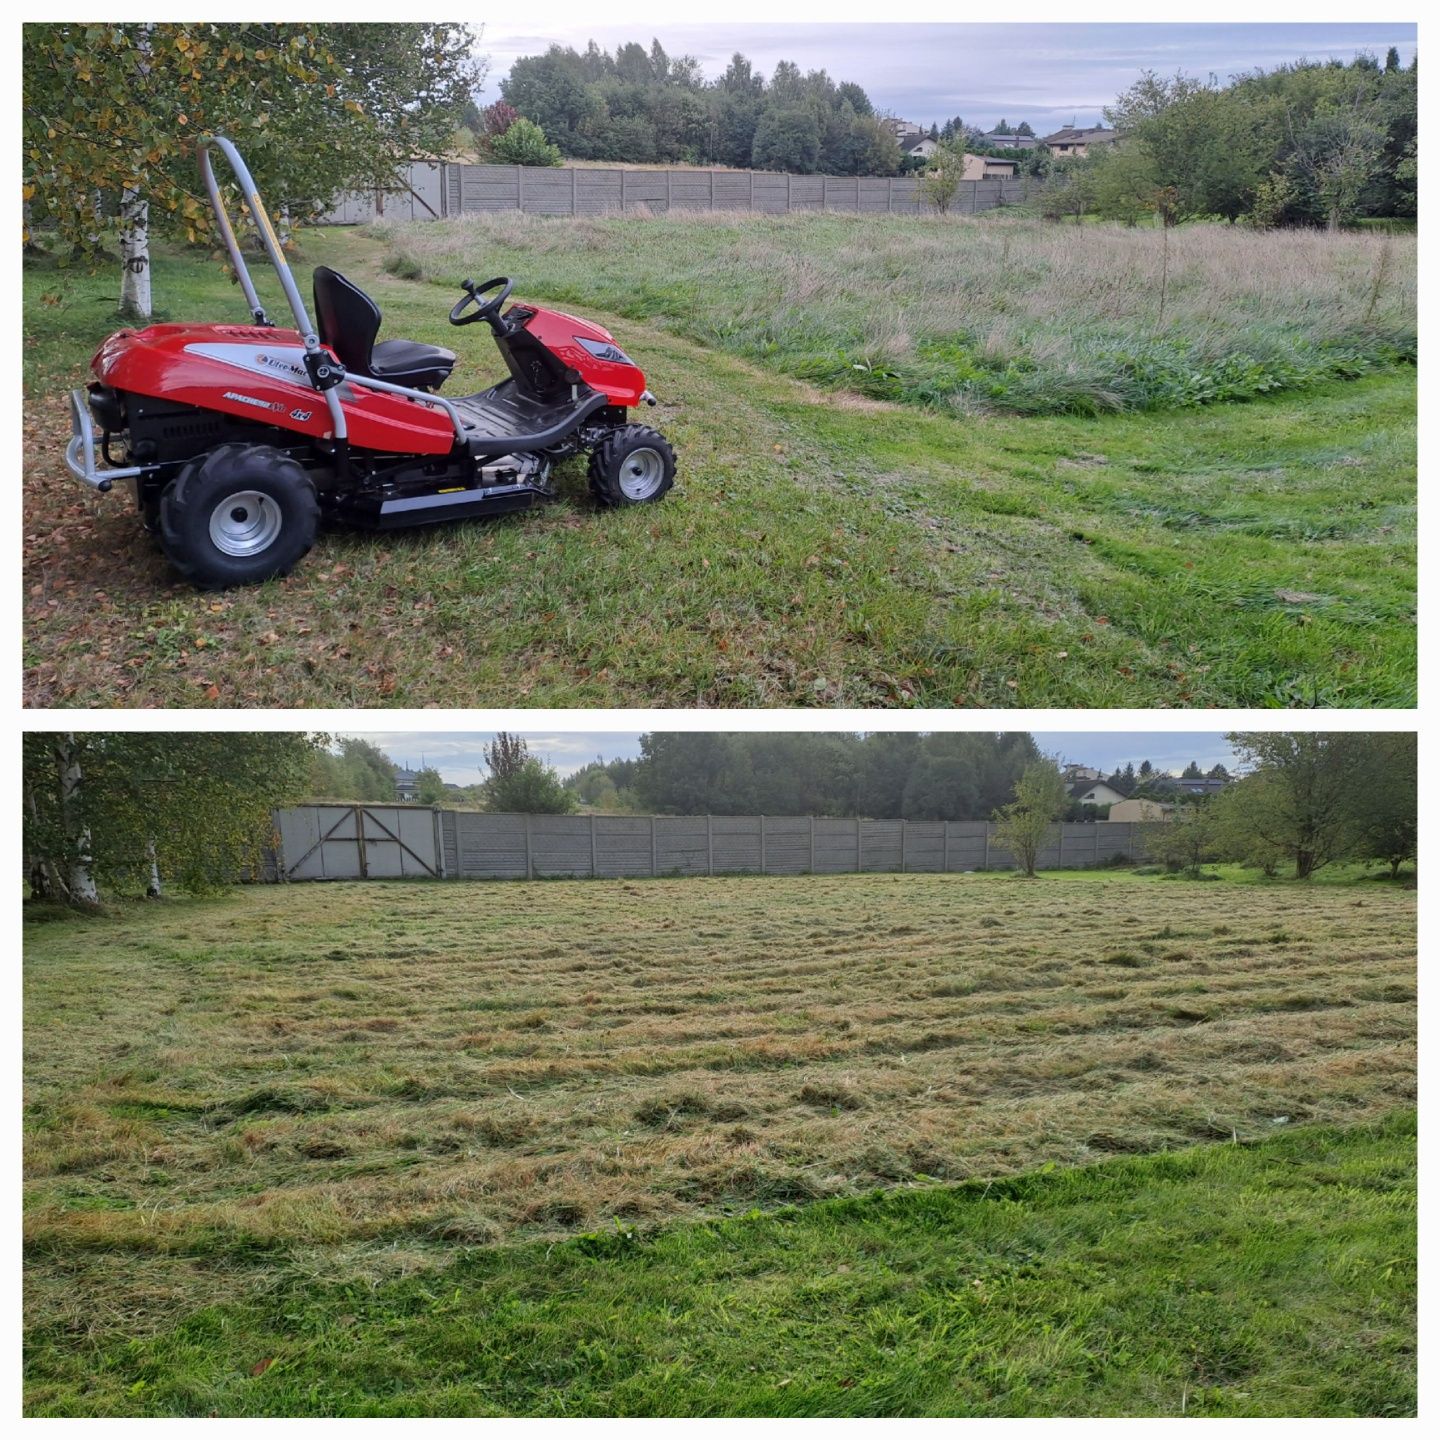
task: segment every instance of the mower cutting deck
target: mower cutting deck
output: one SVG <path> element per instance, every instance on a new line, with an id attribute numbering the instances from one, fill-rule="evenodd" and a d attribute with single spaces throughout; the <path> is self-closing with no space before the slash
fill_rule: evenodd
<path id="1" fill-rule="evenodd" d="M 480 394 L 453 398 L 439 394 L 457 359 L 447 348 L 379 336 L 383 317 L 372 299 L 338 272 L 322 266 L 314 272 L 314 328 L 245 163 L 229 140 L 216 136 L 201 142 L 201 168 L 220 232 L 251 311 L 250 324 L 170 324 L 117 332 L 104 342 L 91 363 L 96 381 L 72 394 L 73 433 L 65 459 L 75 476 L 103 493 L 119 478 L 129 482 L 140 513 L 176 569 L 204 589 L 250 583 L 288 572 L 312 546 L 323 514 L 386 529 L 513 511 L 555 498 L 550 475 L 557 462 L 587 451 L 591 491 L 605 507 L 651 503 L 672 487 L 676 468 L 672 449 L 660 432 L 627 419 L 633 406 L 654 403 L 643 374 L 605 329 L 570 314 L 519 303 L 502 312 L 513 287 L 509 278 L 463 283 L 464 295 L 449 314 L 452 325 L 488 324 L 509 376 Z M 297 328 L 277 329 L 259 301 L 214 176 L 210 148 L 226 155 L 285 294 Z"/>

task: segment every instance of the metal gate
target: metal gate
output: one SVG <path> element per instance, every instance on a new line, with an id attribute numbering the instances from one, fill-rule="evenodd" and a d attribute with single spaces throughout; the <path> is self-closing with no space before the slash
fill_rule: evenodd
<path id="1" fill-rule="evenodd" d="M 287 880 L 440 876 L 442 872 L 438 814 L 433 809 L 370 805 L 340 806 L 315 805 L 278 811 L 283 871 Z"/>

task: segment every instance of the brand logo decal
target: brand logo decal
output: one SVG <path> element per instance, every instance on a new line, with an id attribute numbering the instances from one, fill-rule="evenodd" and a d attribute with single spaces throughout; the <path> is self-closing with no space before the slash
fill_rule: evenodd
<path id="1" fill-rule="evenodd" d="M 285 408 L 281 404 L 246 395 L 231 391 L 226 391 L 222 398 L 257 408 L 269 411 L 277 411 Z"/>
<path id="2" fill-rule="evenodd" d="M 199 343 L 186 346 L 187 353 L 217 361 L 249 372 L 300 384 L 310 389 L 308 376 L 303 364 L 304 350 L 298 347 L 260 351 L 257 346 L 231 343 Z"/>
<path id="3" fill-rule="evenodd" d="M 289 418 L 300 422 L 309 421 L 312 417 L 313 411 L 298 409 L 291 410 Z"/>

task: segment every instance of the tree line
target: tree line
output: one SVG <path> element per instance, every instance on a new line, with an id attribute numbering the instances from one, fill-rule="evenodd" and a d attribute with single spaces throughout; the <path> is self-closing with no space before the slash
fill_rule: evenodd
<path id="1" fill-rule="evenodd" d="M 565 786 L 586 802 L 661 814 L 755 814 L 961 820 L 986 818 L 1010 797 L 1018 777 L 1039 752 L 1027 733 L 663 733 L 642 734 L 639 760 L 596 762 L 566 779 Z"/>
<path id="2" fill-rule="evenodd" d="M 1307 879 L 1326 866 L 1347 861 L 1382 861 L 1396 877 L 1402 865 L 1416 858 L 1418 841 L 1417 756 L 1414 733 L 1241 732 L 1231 736 L 1246 774 L 1217 795 L 1186 808 L 1176 822 L 1150 827 L 1150 853 L 1173 868 L 1199 873 L 1206 862 L 1229 861 L 1257 868 L 1266 875 Z"/>
<path id="3" fill-rule="evenodd" d="M 30 732 L 23 741 L 23 844 L 32 896 L 82 907 L 97 905 L 101 894 L 159 896 L 169 889 L 204 891 L 259 872 L 273 835 L 272 810 L 306 800 L 394 802 L 394 763 L 368 740 L 303 734 Z M 524 738 L 502 732 L 484 747 L 488 776 L 469 798 L 493 812 L 567 813 L 612 787 L 642 810 L 662 814 L 783 814 L 995 821 L 998 840 L 1030 875 L 1069 803 L 1069 790 L 1055 760 L 1041 755 L 1029 734 L 646 734 L 639 759 L 593 763 L 565 781 L 529 751 Z M 1145 827 L 1149 855 L 1174 870 L 1200 874 L 1209 862 L 1228 861 L 1303 881 L 1337 862 L 1383 861 L 1395 877 L 1417 854 L 1416 736 L 1406 733 L 1237 732 L 1228 737 L 1239 757 L 1241 776 L 1219 793 L 1177 810 L 1177 818 Z"/>
<path id="4" fill-rule="evenodd" d="M 1393 47 L 1382 62 L 1365 53 L 1348 63 L 1301 61 L 1234 76 L 1229 82 L 1145 71 L 1104 113 L 1105 122 L 1125 138 L 1082 159 L 1044 159 L 1040 163 L 1052 176 L 1042 205 L 1052 218 L 1090 213 L 1132 224 L 1158 214 L 1163 223 L 1212 218 L 1267 226 L 1323 226 L 1332 230 L 1365 217 L 1415 217 L 1418 175 L 1418 57 L 1404 68 Z"/>
<path id="5" fill-rule="evenodd" d="M 1235 732 L 1226 737 L 1236 750 L 1243 775 L 1216 795 L 1195 800 L 1168 820 L 1144 827 L 1144 850 L 1171 870 L 1202 876 L 1206 863 L 1229 862 L 1260 870 L 1265 876 L 1307 880 L 1331 863 L 1381 860 L 1396 878 L 1402 865 L 1418 856 L 1417 737 L 1412 733 Z M 1068 790 L 1053 761 L 1041 758 L 1025 766 L 1009 802 L 996 809 L 997 842 L 1014 856 L 1023 875 L 1034 877 L 1039 854 L 1051 840 L 1068 804 Z"/>
<path id="6" fill-rule="evenodd" d="M 721 75 L 708 81 L 694 56 L 670 56 L 656 39 L 648 48 L 634 41 L 618 46 L 613 55 L 592 40 L 583 51 L 555 44 L 541 54 L 518 58 L 500 85 L 504 103 L 533 124 L 567 157 L 623 163 L 680 163 L 843 175 L 894 175 L 902 168 L 900 147 L 859 83 L 833 80 L 824 69 L 803 72 L 793 61 L 780 61 L 768 79 L 737 51 Z M 471 131 L 482 134 L 487 122 L 478 110 L 468 115 Z"/>

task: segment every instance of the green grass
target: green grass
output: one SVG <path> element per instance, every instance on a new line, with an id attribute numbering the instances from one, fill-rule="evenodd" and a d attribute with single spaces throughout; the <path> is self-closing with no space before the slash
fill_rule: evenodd
<path id="1" fill-rule="evenodd" d="M 994 215 L 981 219 L 830 215 L 752 216 L 693 214 L 568 219 L 506 215 L 383 227 L 394 273 L 457 284 L 476 267 L 523 275 L 532 292 L 563 303 L 595 305 L 767 364 L 794 377 L 871 396 L 952 410 L 1043 414 L 1172 409 L 1240 400 L 1359 374 L 1416 357 L 1415 246 L 1410 238 L 1302 231 L 1259 233 L 1215 223 L 1158 233 L 1111 224 L 1076 228 Z"/>
<path id="2" fill-rule="evenodd" d="M 257 1299 L 215 1301 L 157 1327 L 90 1340 L 58 1324 L 31 1333 L 27 1349 L 29 1415 L 1068 1416 L 1408 1416 L 1416 1414 L 1414 1117 L 1345 1130 L 1301 1129 L 1250 1146 L 1212 1145 L 1175 1155 L 1109 1160 L 1086 1168 L 817 1204 L 806 1209 L 674 1227 L 646 1238 L 624 1227 L 552 1245 L 491 1251 L 461 1248 L 441 1269 L 376 1284 L 340 1283 L 288 1265 Z"/>
<path id="3" fill-rule="evenodd" d="M 252 887 L 214 900 L 118 904 L 99 917 L 30 910 L 25 943 L 25 1306 L 32 1411 L 121 1412 L 421 1409 L 665 1411 L 1119 1409 L 1172 1414 L 1189 1388 L 1191 1409 L 1402 1410 L 1405 1270 L 1404 1191 L 1377 1184 L 1372 1159 L 1404 1169 L 1400 1133 L 1367 1131 L 1415 1102 L 1415 892 L 1389 885 L 1182 884 L 1111 873 L 1044 877 L 899 875 L 520 883 L 403 882 Z M 1272 1153 L 1270 1138 L 1303 1125 L 1307 1138 Z"/>
<path id="4" fill-rule="evenodd" d="M 26 270 L 26 701 L 38 705 L 403 706 L 1407 706 L 1415 702 L 1414 375 L 1407 367 L 1244 404 L 1106 417 L 955 415 L 822 390 L 656 324 L 615 317 L 593 298 L 573 305 L 609 325 L 644 366 L 662 405 L 647 414 L 678 446 L 681 482 L 662 505 L 610 515 L 593 511 L 578 464 L 561 469 L 565 503 L 526 517 L 378 537 L 332 529 L 293 577 L 243 592 L 203 597 L 176 583 L 121 496 L 91 497 L 64 472 L 65 387 L 81 382 L 93 346 L 113 328 L 113 276 L 62 276 L 43 262 Z M 383 274 L 383 247 L 365 234 L 328 232 L 307 237 L 305 263 L 334 262 L 377 294 L 389 332 L 455 345 L 463 357 L 452 387 L 463 393 L 492 380 L 497 362 L 488 342 L 446 325 L 451 288 Z M 171 318 L 241 318 L 239 295 L 203 256 L 162 253 L 156 267 L 157 298 Z M 516 258 L 519 293 L 548 299 L 539 255 Z"/>

